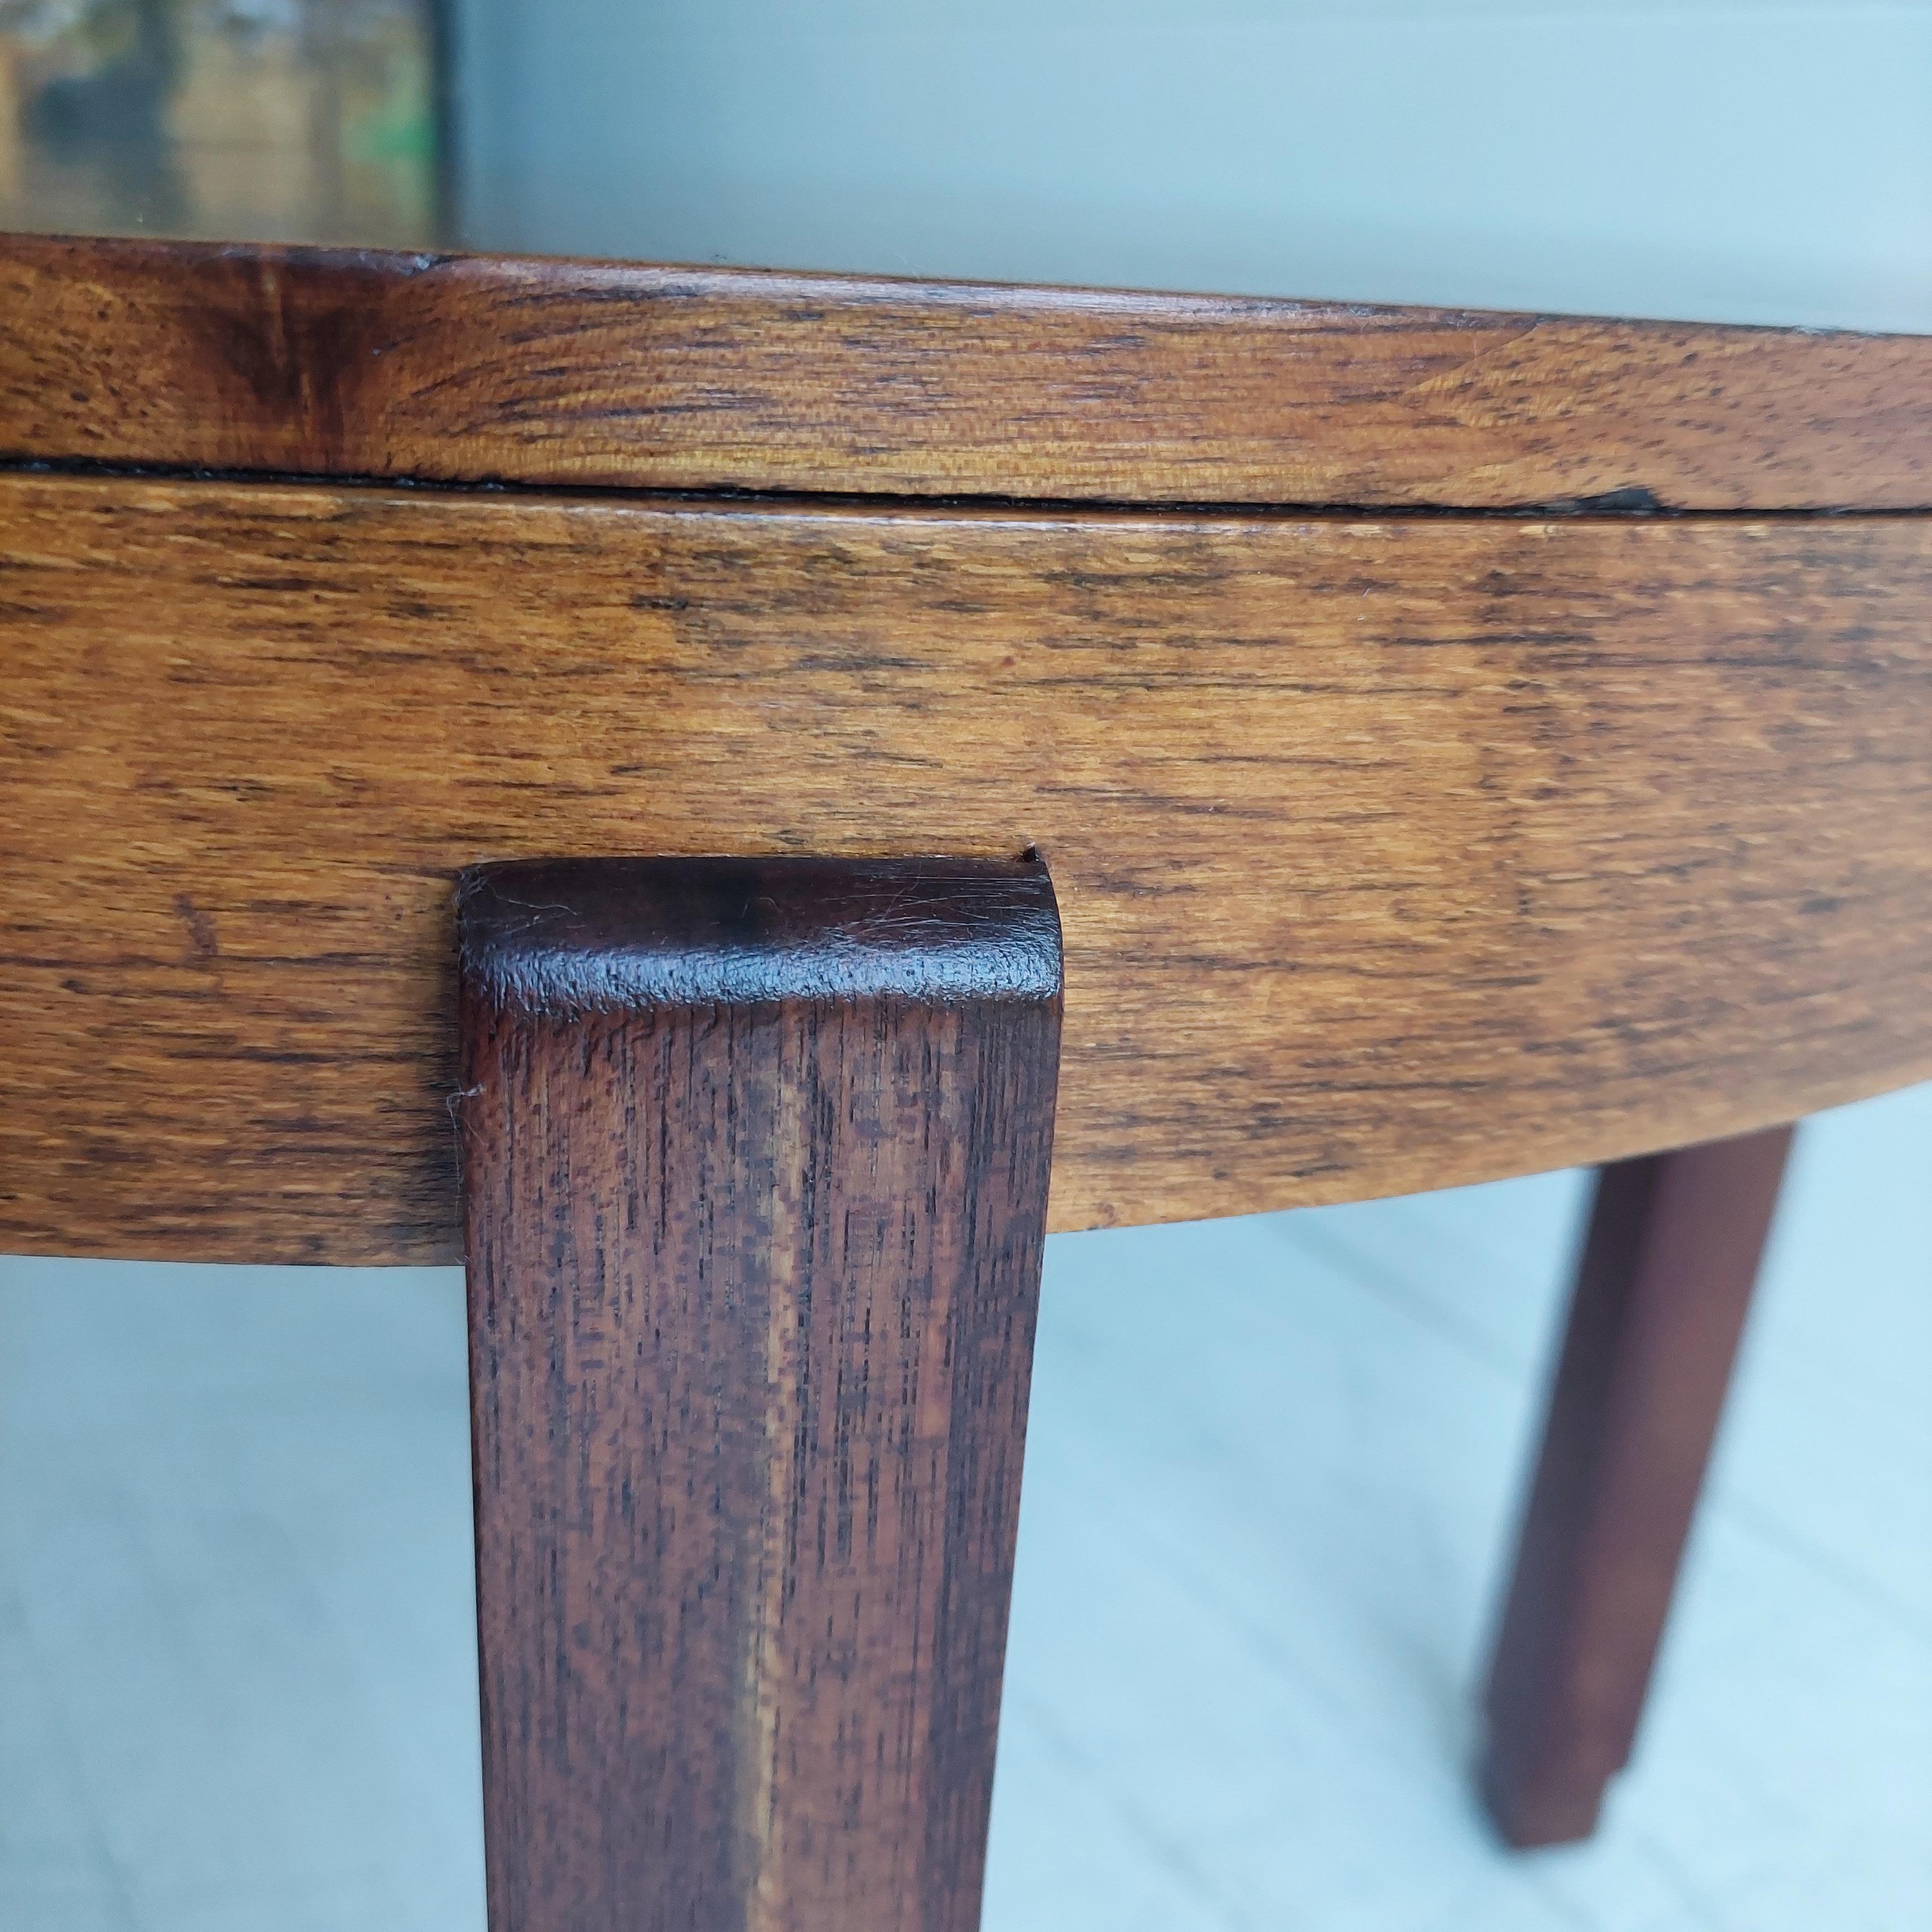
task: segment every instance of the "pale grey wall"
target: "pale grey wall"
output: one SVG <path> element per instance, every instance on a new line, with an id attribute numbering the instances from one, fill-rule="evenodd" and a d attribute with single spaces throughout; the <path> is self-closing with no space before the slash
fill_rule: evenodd
<path id="1" fill-rule="evenodd" d="M 480 246 L 692 260 L 1932 331 L 1932 4 L 1718 4 L 1717 0 L 454 0 L 466 238 Z"/>

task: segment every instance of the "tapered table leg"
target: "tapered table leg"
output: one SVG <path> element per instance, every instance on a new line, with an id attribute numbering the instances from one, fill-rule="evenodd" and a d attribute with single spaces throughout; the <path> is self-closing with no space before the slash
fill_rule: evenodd
<path id="1" fill-rule="evenodd" d="M 1628 1761 L 1778 1193 L 1791 1131 L 1783 1128 L 1610 1166 L 1601 1172 L 1488 1688 L 1484 1796 L 1504 1835 L 1524 1846 L 1574 1840 L 1591 1833 L 1607 1782 Z"/>
<path id="2" fill-rule="evenodd" d="M 487 1854 L 493 1932 L 737 1931 L 964 1932 L 977 1924 L 1039 1279 L 1058 1064 L 1060 974 L 1058 924 L 1045 870 L 1032 862 L 602 861 L 527 862 L 478 868 L 460 887 L 463 1154 L 470 1274 Z"/>

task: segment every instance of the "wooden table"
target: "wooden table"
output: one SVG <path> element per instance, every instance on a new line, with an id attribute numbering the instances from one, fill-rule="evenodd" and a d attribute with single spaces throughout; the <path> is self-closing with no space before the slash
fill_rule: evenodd
<path id="1" fill-rule="evenodd" d="M 26 1251 L 256 1261 L 470 1262 L 489 1875 L 495 1928 L 970 1926 L 976 1919 L 1041 1236 L 1607 1164 L 1492 1682 L 1488 1795 L 1519 1842 L 1585 1832 L 1630 1738 L 1793 1118 L 1932 1073 L 1932 351 L 1924 340 L 522 261 L 14 238 L 0 255 L 7 958 L 0 993 L 0 1238 Z"/>

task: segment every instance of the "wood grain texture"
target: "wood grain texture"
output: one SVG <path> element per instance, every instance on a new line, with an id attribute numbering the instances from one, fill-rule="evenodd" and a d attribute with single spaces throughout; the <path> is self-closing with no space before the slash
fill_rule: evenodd
<path id="1" fill-rule="evenodd" d="M 978 1924 L 1052 1137 L 1061 971 L 1053 893 L 1037 862 L 526 862 L 467 875 L 460 901 L 464 1180 L 470 1276 L 490 1923 L 500 1931 L 970 1932 Z"/>
<path id="2" fill-rule="evenodd" d="M 0 981 L 0 1238 L 17 1250 L 290 1260 L 446 1260 L 454 1255 L 451 878 L 474 862 L 551 853 L 1045 855 L 1066 922 L 1069 996 L 1052 1224 L 1061 1228 L 1207 1216 L 1462 1183 L 1721 1137 L 1932 1075 L 1932 522 L 1915 519 L 1360 519 L 676 506 L 418 490 L 19 477 L 0 482 L 6 686 L 0 806 L 6 971 Z"/>
<path id="3" fill-rule="evenodd" d="M 1780 1188 L 1792 1132 L 1786 1126 L 1612 1166 L 1600 1173 L 1487 1690 L 1484 1792 L 1499 1829 L 1520 1847 L 1573 1841 L 1592 1832 L 1607 1785 L 1630 1756 Z"/>
<path id="4" fill-rule="evenodd" d="M 1666 506 L 1721 508 L 1932 507 L 1932 339 L 572 262 L 15 236 L 0 245 L 0 452 L 16 457 L 390 478 L 1218 503 L 1522 506 L 1629 492 Z"/>

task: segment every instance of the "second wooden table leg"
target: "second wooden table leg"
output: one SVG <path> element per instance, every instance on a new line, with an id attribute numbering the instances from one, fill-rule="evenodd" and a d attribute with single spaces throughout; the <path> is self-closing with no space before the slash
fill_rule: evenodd
<path id="1" fill-rule="evenodd" d="M 1060 1012 L 1059 936 L 1050 886 L 1036 863 L 685 860 L 519 862 L 466 874 L 460 893 L 464 1181 L 469 1244 L 488 1867 L 494 1932 L 615 1932 L 618 1928 L 968 1932 L 978 1917 L 1047 1190 Z"/>
<path id="2" fill-rule="evenodd" d="M 1786 1127 L 1616 1164 L 1602 1169 L 1488 1688 L 1484 1795 L 1504 1835 L 1522 1846 L 1568 1841 L 1592 1831 L 1606 1784 L 1628 1758 L 1778 1191 L 1792 1130 Z"/>

